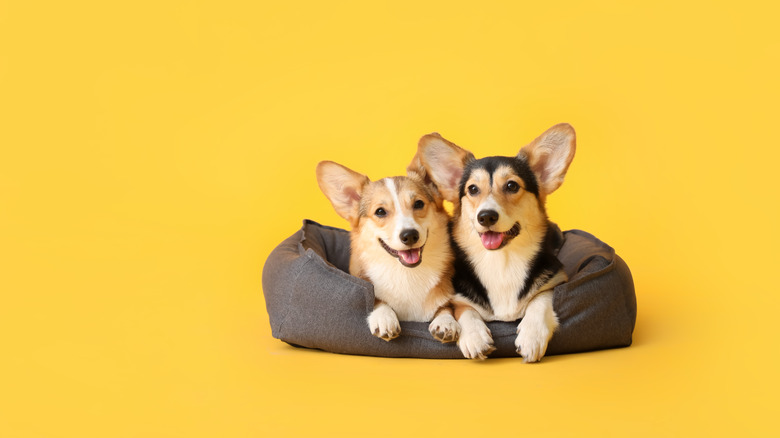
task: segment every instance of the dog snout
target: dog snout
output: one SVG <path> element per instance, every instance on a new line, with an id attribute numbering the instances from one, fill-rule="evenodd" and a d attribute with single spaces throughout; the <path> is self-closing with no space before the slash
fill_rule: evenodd
<path id="1" fill-rule="evenodd" d="M 497 223 L 499 218 L 498 212 L 494 210 L 483 210 L 478 213 L 477 218 L 479 224 L 485 227 L 489 227 Z"/>
<path id="2" fill-rule="evenodd" d="M 402 230 L 399 236 L 402 243 L 408 246 L 412 246 L 419 241 L 419 231 L 412 229 L 406 229 Z"/>

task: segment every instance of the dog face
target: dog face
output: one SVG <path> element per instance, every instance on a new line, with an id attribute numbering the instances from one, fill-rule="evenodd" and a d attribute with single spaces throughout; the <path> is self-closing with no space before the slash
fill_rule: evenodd
<path id="1" fill-rule="evenodd" d="M 353 230 L 353 247 L 361 252 L 380 261 L 386 261 L 393 257 L 404 266 L 411 268 L 418 266 L 422 261 L 422 254 L 432 227 L 442 227 L 441 212 L 432 191 L 417 177 L 391 177 L 372 182 L 365 176 L 333 162 L 320 162 L 317 168 L 317 176 L 320 187 L 338 214 L 349 221 Z"/>
<path id="2" fill-rule="evenodd" d="M 460 216 L 469 222 L 480 238 L 482 245 L 489 250 L 496 250 L 504 247 L 518 235 L 522 229 L 541 223 L 545 218 L 538 199 L 538 184 L 530 168 L 522 161 L 515 158 L 503 157 L 490 157 L 473 161 L 466 166 L 459 189 Z"/>
<path id="3" fill-rule="evenodd" d="M 575 152 L 575 138 L 573 128 L 567 124 L 560 124 L 552 127 L 520 151 L 516 157 L 488 157 L 477 160 L 471 153 L 444 139 L 437 134 L 430 134 L 421 138 L 415 161 L 423 174 L 435 183 L 444 198 L 454 203 L 456 220 L 462 228 L 464 220 L 479 237 L 486 250 L 497 250 L 506 246 L 525 229 L 546 227 L 546 214 L 544 208 L 546 197 L 561 185 Z"/>
<path id="4" fill-rule="evenodd" d="M 367 186 L 360 207 L 360 219 L 359 228 L 362 242 L 367 245 L 379 244 L 388 254 L 398 259 L 401 264 L 407 267 L 415 267 L 422 262 L 422 251 L 428 238 L 432 219 L 433 200 L 431 195 L 419 182 L 407 177 L 393 177 L 380 180 Z"/>

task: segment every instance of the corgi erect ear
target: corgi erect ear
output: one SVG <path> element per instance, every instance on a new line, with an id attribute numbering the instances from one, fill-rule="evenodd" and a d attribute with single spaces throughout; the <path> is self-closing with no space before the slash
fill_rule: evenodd
<path id="1" fill-rule="evenodd" d="M 472 153 L 446 140 L 437 133 L 432 133 L 422 137 L 418 144 L 418 150 L 407 170 L 410 175 L 417 174 L 425 181 L 433 184 L 445 200 L 452 202 L 457 201 L 460 181 L 465 165 L 475 159 Z"/>
<path id="2" fill-rule="evenodd" d="M 317 181 L 322 191 L 332 204 L 336 212 L 342 217 L 354 225 L 358 219 L 360 199 L 364 188 L 370 181 L 367 176 L 360 174 L 334 162 L 328 161 L 321 161 L 316 168 Z"/>
<path id="3" fill-rule="evenodd" d="M 543 197 L 553 192 L 562 184 L 570 164 L 575 154 L 576 146 L 575 132 L 572 126 L 566 123 L 561 123 L 550 128 L 529 144 L 520 150 L 518 157 L 527 161 L 538 179 Z"/>

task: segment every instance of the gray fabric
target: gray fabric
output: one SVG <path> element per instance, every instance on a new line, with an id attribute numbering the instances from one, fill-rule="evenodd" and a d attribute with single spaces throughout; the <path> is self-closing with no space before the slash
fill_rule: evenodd
<path id="1" fill-rule="evenodd" d="M 337 353 L 393 357 L 444 358 L 463 358 L 456 344 L 443 344 L 433 339 L 427 329 L 427 323 L 401 321 L 402 333 L 400 337 L 388 342 L 370 335 L 366 319 L 373 307 L 374 297 L 372 284 L 348 274 L 349 254 L 349 235 L 347 231 L 321 225 L 307 219 L 300 230 L 284 241 L 270 254 L 263 269 L 263 288 L 273 336 L 293 345 L 320 349 Z M 627 346 L 631 344 L 636 317 L 636 298 L 631 274 L 625 262 L 607 245 L 586 232 L 573 230 L 564 232 L 564 242 L 558 253 L 570 280 L 554 289 L 554 308 L 561 323 L 548 346 L 547 355 L 570 353 Z M 514 342 L 518 322 L 489 322 L 497 350 L 489 357 L 519 357 L 515 351 Z"/>

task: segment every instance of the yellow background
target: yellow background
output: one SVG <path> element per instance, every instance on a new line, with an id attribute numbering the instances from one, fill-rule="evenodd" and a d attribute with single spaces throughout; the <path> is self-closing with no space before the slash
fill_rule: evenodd
<path id="1" fill-rule="evenodd" d="M 0 437 L 500 436 L 766 436 L 779 433 L 778 287 L 777 282 L 779 59 L 778 8 L 771 2 L 383 2 L 145 1 L 0 2 Z M 377 178 L 403 172 L 420 136 L 433 130 L 480 155 L 512 154 L 552 124 L 566 121 L 578 130 L 578 151 L 564 186 L 549 199 L 549 214 L 563 229 L 584 228 L 614 246 L 633 270 L 640 309 L 632 348 L 546 358 L 541 364 L 525 365 L 520 360 L 458 361 L 402 360 L 346 356 L 294 349 L 271 337 L 261 289 L 261 268 L 270 250 L 308 218 L 344 228 L 315 183 L 314 168 L 318 160 L 331 159 Z"/>

